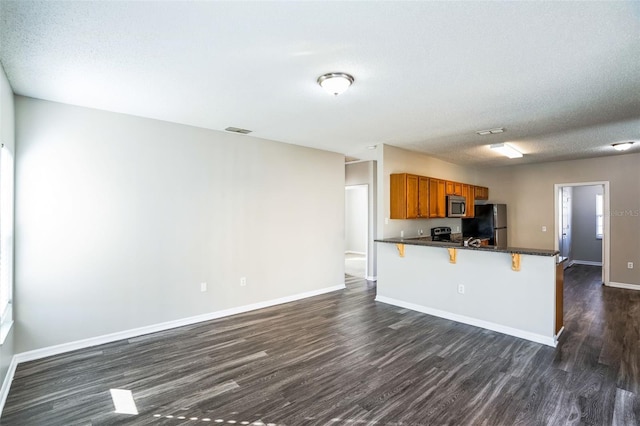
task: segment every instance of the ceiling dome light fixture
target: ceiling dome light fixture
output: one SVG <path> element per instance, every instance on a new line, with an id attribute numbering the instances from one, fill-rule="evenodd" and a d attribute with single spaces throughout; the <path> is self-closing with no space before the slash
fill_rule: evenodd
<path id="1" fill-rule="evenodd" d="M 332 72 L 320 76 L 317 80 L 318 84 L 325 90 L 330 93 L 336 96 L 342 93 L 348 89 L 354 81 L 354 77 L 348 74 L 339 72 Z"/>
<path id="2" fill-rule="evenodd" d="M 630 141 L 628 142 L 618 143 L 612 144 L 612 146 L 615 150 L 620 151 L 625 151 L 629 149 L 630 149 L 634 142 Z"/>
<path id="3" fill-rule="evenodd" d="M 523 154 L 513 147 L 509 145 L 504 143 L 499 143 L 501 144 L 496 144 L 490 145 L 490 149 L 499 153 L 509 158 L 519 158 L 523 157 Z"/>

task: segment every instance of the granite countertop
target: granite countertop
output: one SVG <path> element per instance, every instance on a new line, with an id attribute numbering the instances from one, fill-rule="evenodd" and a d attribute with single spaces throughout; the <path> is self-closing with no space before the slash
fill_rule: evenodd
<path id="1" fill-rule="evenodd" d="M 537 249 L 531 248 L 509 247 L 485 246 L 476 247 L 464 246 L 462 241 L 446 242 L 431 241 L 431 237 L 426 237 L 391 238 L 383 239 L 376 239 L 375 242 L 425 246 L 451 248 L 457 248 L 467 250 L 488 251 L 502 253 L 511 253 L 542 256 L 554 256 L 560 253 L 556 250 Z"/>

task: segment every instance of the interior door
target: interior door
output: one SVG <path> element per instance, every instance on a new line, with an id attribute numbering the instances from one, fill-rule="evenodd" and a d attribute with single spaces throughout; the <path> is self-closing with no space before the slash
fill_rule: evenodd
<path id="1" fill-rule="evenodd" d="M 565 258 L 570 259 L 571 255 L 571 234 L 572 228 L 571 224 L 572 210 L 572 187 L 563 187 L 561 191 L 561 198 L 562 196 L 561 204 L 562 208 L 561 215 L 561 221 L 559 241 L 560 255 Z M 565 262 L 566 266 L 570 262 Z"/>

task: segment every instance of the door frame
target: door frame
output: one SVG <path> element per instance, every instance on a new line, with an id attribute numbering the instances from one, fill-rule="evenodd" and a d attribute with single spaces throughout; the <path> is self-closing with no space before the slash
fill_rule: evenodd
<path id="1" fill-rule="evenodd" d="M 364 193 L 366 197 L 366 213 L 365 218 L 366 222 L 365 241 L 365 274 L 364 279 L 368 279 L 369 273 L 369 243 L 370 239 L 369 218 L 369 209 L 370 203 L 369 184 L 356 184 L 352 185 L 345 185 L 345 197 L 348 190 L 360 190 L 364 189 Z M 345 227 L 345 238 L 346 236 L 346 225 Z"/>
<path id="2" fill-rule="evenodd" d="M 559 220 L 560 211 L 562 207 L 559 203 L 560 192 L 562 187 L 598 186 L 603 186 L 604 218 L 604 225 L 602 243 L 602 280 L 603 284 L 609 286 L 610 282 L 610 195 L 610 185 L 609 181 L 595 181 L 591 182 L 567 183 L 558 184 L 554 184 L 555 227 L 554 230 L 554 246 L 555 250 L 559 250 L 559 242 L 558 238 L 560 225 Z"/>

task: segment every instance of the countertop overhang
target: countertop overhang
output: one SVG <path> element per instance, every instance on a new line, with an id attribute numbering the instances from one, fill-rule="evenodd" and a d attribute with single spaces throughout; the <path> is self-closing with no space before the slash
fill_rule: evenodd
<path id="1" fill-rule="evenodd" d="M 559 251 L 555 250 L 513 247 L 483 246 L 478 247 L 464 246 L 463 242 L 447 242 L 431 241 L 418 237 L 414 237 L 412 238 L 398 238 L 376 239 L 375 242 L 384 243 L 403 244 L 410 245 L 436 247 L 451 248 L 457 248 L 467 250 L 485 251 L 501 253 L 510 253 L 541 256 L 555 256 L 559 254 Z"/>

